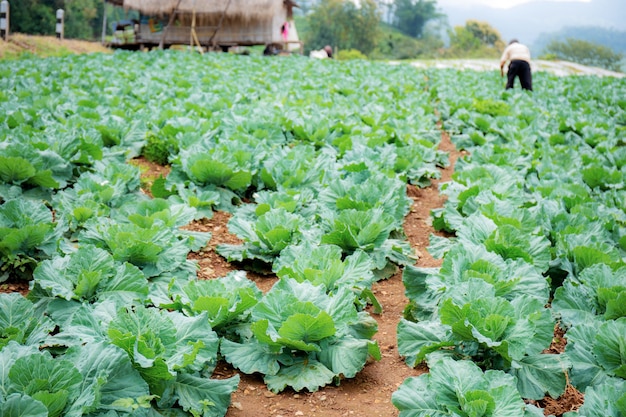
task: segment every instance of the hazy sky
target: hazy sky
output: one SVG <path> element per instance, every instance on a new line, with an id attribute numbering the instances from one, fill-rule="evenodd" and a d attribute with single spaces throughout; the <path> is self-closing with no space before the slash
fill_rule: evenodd
<path id="1" fill-rule="evenodd" d="M 469 7 L 473 5 L 481 5 L 490 6 L 496 8 L 509 8 L 520 4 L 532 2 L 534 0 L 438 0 L 438 5 L 443 7 L 456 6 L 460 6 Z M 589 2 L 592 0 L 551 0 L 554 1 L 572 1 L 585 2 Z"/>

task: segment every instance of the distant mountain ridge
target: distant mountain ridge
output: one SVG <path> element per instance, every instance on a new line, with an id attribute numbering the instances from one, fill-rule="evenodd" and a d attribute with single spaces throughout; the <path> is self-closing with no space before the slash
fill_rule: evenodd
<path id="1" fill-rule="evenodd" d="M 484 6 L 461 6 L 451 7 L 441 6 L 440 9 L 447 15 L 450 26 L 464 25 L 467 20 L 472 19 L 487 22 L 499 31 L 505 42 L 515 37 L 522 42 L 530 45 L 538 38 L 540 34 L 558 31 L 567 26 L 595 26 L 615 29 L 619 31 L 626 31 L 626 0 L 596 0 L 586 3 L 570 1 L 560 2 L 545 0 L 533 1 L 507 9 L 500 9 Z"/>
<path id="2" fill-rule="evenodd" d="M 581 39 L 593 43 L 602 45 L 610 48 L 615 52 L 624 54 L 626 57 L 626 31 L 618 31 L 614 29 L 610 29 L 594 26 L 579 26 L 573 27 L 567 26 L 558 31 L 552 32 L 544 32 L 537 37 L 533 44 L 529 45 L 534 52 L 538 54 L 543 53 L 547 45 L 553 40 L 562 42 L 569 38 Z"/>

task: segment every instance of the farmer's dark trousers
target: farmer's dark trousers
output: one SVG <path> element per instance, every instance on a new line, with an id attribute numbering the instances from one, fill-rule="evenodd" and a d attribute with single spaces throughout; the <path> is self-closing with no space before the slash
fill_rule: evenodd
<path id="1" fill-rule="evenodd" d="M 506 89 L 510 89 L 514 87 L 514 82 L 516 77 L 519 77 L 522 88 L 528 90 L 532 90 L 532 78 L 530 65 L 528 62 L 521 60 L 512 60 L 509 65 L 507 76 L 507 80 Z"/>

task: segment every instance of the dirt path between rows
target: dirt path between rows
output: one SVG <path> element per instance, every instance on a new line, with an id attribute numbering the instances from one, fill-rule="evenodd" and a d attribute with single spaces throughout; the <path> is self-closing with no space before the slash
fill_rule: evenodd
<path id="1" fill-rule="evenodd" d="M 354 379 L 343 380 L 339 386 L 327 386 L 314 393 L 304 392 L 297 393 L 289 389 L 275 395 L 267 389 L 260 375 L 247 375 L 240 373 L 241 381 L 238 389 L 233 395 L 227 417 L 281 417 L 301 416 L 338 417 L 342 416 L 383 417 L 397 416 L 398 412 L 391 402 L 391 395 L 407 377 L 422 374 L 427 368 L 410 369 L 397 352 L 396 328 L 408 301 L 405 297 L 401 271 L 390 278 L 376 283 L 372 289 L 384 310 L 381 315 L 371 314 L 378 322 L 378 332 L 373 338 L 378 341 L 382 354 L 382 360 L 369 362 Z M 439 184 L 450 180 L 454 168 L 454 164 L 460 153 L 456 151 L 447 134 L 442 133 L 440 149 L 449 153 L 450 165 L 441 170 L 441 178 L 434 181 L 430 187 L 422 189 L 408 185 L 407 192 L 413 203 L 410 212 L 405 219 L 404 228 L 407 238 L 418 255 L 417 266 L 428 267 L 440 266 L 441 261 L 432 258 L 427 251 L 430 234 L 435 232 L 431 225 L 430 210 L 443 206 L 444 198 L 439 193 Z M 192 256 L 200 265 L 199 277 L 206 279 L 220 277 L 237 268 L 229 264 L 213 250 L 217 245 L 223 243 L 236 243 L 238 239 L 227 231 L 228 213 L 216 212 L 213 218 L 195 225 L 196 229 L 211 232 L 213 237 L 205 250 Z M 269 290 L 277 278 L 270 276 L 263 276 L 248 272 L 248 277 L 255 282 L 262 291 Z M 237 371 L 225 363 L 217 367 L 216 376 L 223 377 L 234 375 Z"/>

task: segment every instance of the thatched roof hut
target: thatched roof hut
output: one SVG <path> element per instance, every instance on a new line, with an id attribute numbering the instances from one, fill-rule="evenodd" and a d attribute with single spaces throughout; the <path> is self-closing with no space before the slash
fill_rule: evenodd
<path id="1" fill-rule="evenodd" d="M 112 2 L 119 4 L 128 9 L 137 10 L 146 15 L 169 15 L 174 9 L 179 13 L 187 13 L 191 14 L 194 10 L 199 15 L 208 15 L 212 14 L 221 15 L 225 10 L 229 18 L 235 18 L 247 21 L 259 19 L 269 19 L 283 8 L 285 2 L 282 0 L 256 0 L 252 1 L 248 0 L 208 0 L 113 0 Z"/>
<path id="2" fill-rule="evenodd" d="M 177 43 L 189 43 L 192 27 L 200 44 L 208 46 L 253 45 L 299 43 L 293 22 L 292 8 L 298 6 L 291 0 L 105 0 L 112 4 L 140 12 L 141 18 L 137 39 L 139 42 L 146 43 L 154 42 L 169 45 Z M 285 35 L 282 30 L 284 23 L 293 30 Z"/>

